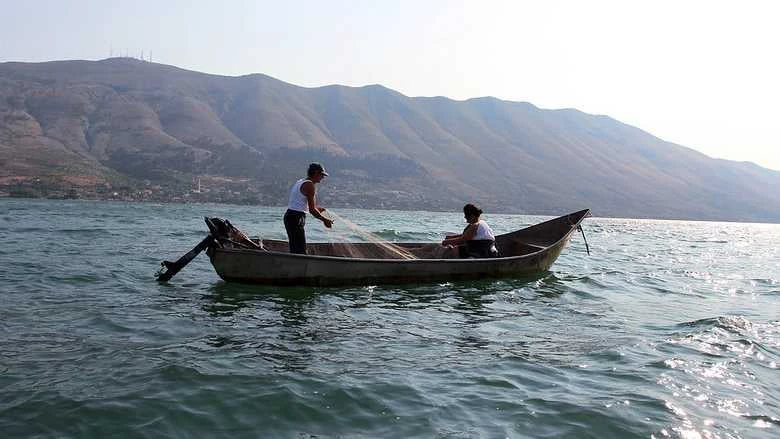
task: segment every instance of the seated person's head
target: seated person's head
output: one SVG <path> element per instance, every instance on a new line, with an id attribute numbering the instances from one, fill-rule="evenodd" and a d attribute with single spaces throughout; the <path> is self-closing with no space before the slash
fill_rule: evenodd
<path id="1" fill-rule="evenodd" d="M 484 212 L 473 204 L 469 203 L 463 207 L 464 216 L 469 223 L 478 222 L 480 215 Z"/>

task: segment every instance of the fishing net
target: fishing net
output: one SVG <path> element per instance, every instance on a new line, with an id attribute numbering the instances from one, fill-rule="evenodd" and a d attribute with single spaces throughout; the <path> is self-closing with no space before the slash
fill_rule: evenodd
<path id="1" fill-rule="evenodd" d="M 457 251 L 441 246 L 439 242 L 429 243 L 407 243 L 395 244 L 367 230 L 329 210 L 325 214 L 337 223 L 332 229 L 326 229 L 329 242 L 310 243 L 306 246 L 309 255 L 370 259 L 398 259 L 405 260 L 422 259 L 457 258 Z M 288 242 L 280 240 L 251 240 L 239 230 L 232 226 L 229 221 L 216 218 L 208 218 L 207 223 L 216 242 L 222 247 L 245 249 L 257 249 L 271 251 L 288 252 Z M 360 238 L 362 242 L 354 242 L 356 236 Z"/>
<path id="2" fill-rule="evenodd" d="M 328 229 L 331 245 L 339 248 L 333 249 L 347 257 L 370 258 L 415 259 L 419 258 L 408 250 L 386 240 L 377 235 L 366 230 L 347 219 L 342 217 L 329 209 L 326 214 L 339 225 L 343 225 L 350 231 L 363 239 L 366 243 L 357 243 L 341 242 L 333 242 L 335 237 L 331 234 L 340 235 L 342 228 L 332 229 Z"/>

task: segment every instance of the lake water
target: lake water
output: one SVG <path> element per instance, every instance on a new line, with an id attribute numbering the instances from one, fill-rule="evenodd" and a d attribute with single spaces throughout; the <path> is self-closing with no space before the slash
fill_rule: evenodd
<path id="1" fill-rule="evenodd" d="M 170 205 L 5 199 L 0 201 L 0 426 L 4 437 L 405 437 L 587 437 L 780 438 L 780 229 L 779 225 L 588 218 L 583 225 L 591 252 L 588 256 L 582 237 L 576 234 L 551 271 L 536 278 L 418 285 L 341 288 L 276 288 L 224 283 L 202 254 L 167 284 L 158 284 L 153 277 L 160 260 L 178 258 L 207 234 L 202 216 L 224 216 L 253 237 L 285 238 L 280 208 L 210 205 Z M 392 241 L 433 241 L 464 226 L 461 213 L 336 210 L 338 214 Z M 486 218 L 498 234 L 545 219 L 540 217 L 486 214 Z M 309 240 L 343 240 L 345 233 L 326 233 L 319 222 L 309 221 Z"/>

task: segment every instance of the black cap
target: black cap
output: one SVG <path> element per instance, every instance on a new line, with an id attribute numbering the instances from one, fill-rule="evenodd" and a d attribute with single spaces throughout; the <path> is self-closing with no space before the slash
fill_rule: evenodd
<path id="1" fill-rule="evenodd" d="M 329 175 L 325 170 L 323 166 L 319 163 L 315 162 L 310 164 L 308 170 L 307 174 L 308 176 L 312 176 L 318 172 L 321 172 L 324 176 L 328 176 Z"/>

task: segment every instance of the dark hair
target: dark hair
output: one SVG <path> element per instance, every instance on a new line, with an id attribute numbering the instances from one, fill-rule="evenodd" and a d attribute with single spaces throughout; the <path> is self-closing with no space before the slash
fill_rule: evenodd
<path id="1" fill-rule="evenodd" d="M 479 217 L 483 212 L 482 210 L 477 207 L 473 204 L 469 203 L 470 204 L 466 204 L 463 208 L 464 215 L 469 216 Z"/>
<path id="2" fill-rule="evenodd" d="M 321 173 L 326 176 L 328 175 L 324 168 L 320 163 L 315 162 L 310 164 L 308 168 L 307 175 L 309 177 L 311 177 L 318 173 Z"/>

